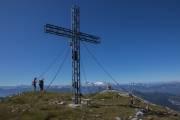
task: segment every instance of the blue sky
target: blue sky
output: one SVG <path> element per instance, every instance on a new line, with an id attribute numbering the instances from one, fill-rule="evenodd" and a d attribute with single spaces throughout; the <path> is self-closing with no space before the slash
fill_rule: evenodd
<path id="1" fill-rule="evenodd" d="M 176 0 L 80 0 L 75 2 L 77 2 L 81 8 L 81 31 L 97 35 L 102 38 L 102 43 L 98 45 L 87 44 L 90 50 L 94 53 L 104 66 L 114 77 L 119 83 L 140 82 L 153 82 L 180 81 L 180 5 L 180 1 Z M 64 48 L 68 47 L 68 39 L 62 37 L 46 34 L 43 30 L 43 26 L 47 23 L 69 28 L 71 27 L 71 7 L 73 3 L 73 0 L 7 0 L 1 0 L 0 3 L 0 71 L 0 85 L 11 85 L 30 84 L 33 77 L 37 76 L 44 71 L 57 55 L 60 52 L 64 50 Z M 111 81 L 96 64 L 82 46 L 81 53 L 88 81 Z M 71 84 L 71 59 L 70 54 L 60 74 L 54 84 Z M 49 83 L 57 69 L 58 63 L 56 63 L 49 73 L 44 76 L 46 84 Z"/>

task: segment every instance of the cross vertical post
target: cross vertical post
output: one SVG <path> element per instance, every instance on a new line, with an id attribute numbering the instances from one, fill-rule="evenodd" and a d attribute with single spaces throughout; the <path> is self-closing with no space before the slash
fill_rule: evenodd
<path id="1" fill-rule="evenodd" d="M 80 43 L 79 34 L 76 34 L 80 32 L 80 11 L 78 6 L 74 5 L 72 8 L 71 15 L 72 13 L 72 37 L 73 35 L 71 43 L 72 47 L 72 85 L 74 93 L 74 103 L 76 104 L 80 104 L 81 102 L 81 96 L 80 85 L 81 87 L 80 78 Z"/>

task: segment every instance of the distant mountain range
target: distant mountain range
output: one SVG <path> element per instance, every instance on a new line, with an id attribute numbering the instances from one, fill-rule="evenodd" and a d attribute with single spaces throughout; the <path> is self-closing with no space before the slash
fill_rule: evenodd
<path id="1" fill-rule="evenodd" d="M 155 92 L 162 93 L 167 93 L 180 96 L 180 82 L 171 82 L 167 83 L 156 83 L 151 84 L 135 83 L 133 86 L 128 84 L 120 85 L 114 85 L 113 83 L 112 88 L 114 89 L 124 91 L 122 90 L 131 91 L 137 91 L 145 93 L 151 93 Z M 21 86 L 0 86 L 0 97 L 8 96 L 9 95 L 16 94 L 20 92 L 28 91 L 32 91 L 33 90 L 32 86 L 23 85 Z M 88 83 L 85 85 L 83 85 L 81 89 L 82 93 L 90 93 L 99 92 L 107 88 L 106 84 L 102 82 L 95 82 L 93 83 Z M 65 92 L 70 92 L 72 91 L 72 87 L 69 85 L 66 85 L 62 86 L 52 86 L 47 90 L 51 91 L 55 91 L 60 92 L 58 91 Z"/>
<path id="2" fill-rule="evenodd" d="M 170 82 L 166 83 L 158 83 L 148 84 L 136 83 L 132 86 L 133 85 L 129 86 L 131 85 L 123 85 L 122 87 L 128 90 L 131 90 L 132 89 L 136 91 L 145 92 L 152 92 L 167 93 L 176 95 L 180 95 L 180 82 Z"/>
<path id="3" fill-rule="evenodd" d="M 134 93 L 135 95 L 140 97 L 144 99 L 149 101 L 149 102 L 163 106 L 165 106 L 175 110 L 180 111 L 180 96 L 175 95 L 167 93 L 153 92 L 148 92 L 144 93 L 142 92 L 134 91 Z"/>

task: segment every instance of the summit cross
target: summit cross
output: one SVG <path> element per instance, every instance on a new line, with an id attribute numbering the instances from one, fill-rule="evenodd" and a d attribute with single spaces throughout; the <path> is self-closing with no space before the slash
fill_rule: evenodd
<path id="1" fill-rule="evenodd" d="M 81 102 L 81 89 L 80 70 L 80 41 L 82 41 L 96 44 L 100 43 L 100 38 L 96 36 L 81 32 L 80 31 L 80 7 L 76 5 L 73 5 L 73 6 L 71 9 L 72 18 L 71 23 L 71 29 L 69 29 L 53 25 L 50 24 L 46 24 L 45 27 L 45 32 L 48 33 L 65 37 L 70 38 L 71 38 L 70 43 L 70 45 L 72 49 L 72 84 L 74 95 L 74 104 L 80 104 Z"/>

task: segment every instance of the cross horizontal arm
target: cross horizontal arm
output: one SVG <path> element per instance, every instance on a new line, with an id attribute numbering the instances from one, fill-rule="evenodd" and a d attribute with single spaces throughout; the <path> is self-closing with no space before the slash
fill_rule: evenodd
<path id="1" fill-rule="evenodd" d="M 96 36 L 84 33 L 80 32 L 79 37 L 81 41 L 84 41 L 97 44 L 100 43 L 100 38 Z"/>
<path id="2" fill-rule="evenodd" d="M 72 30 L 61 27 L 56 26 L 48 24 L 46 24 L 45 27 L 45 32 L 48 33 L 58 35 L 60 36 L 72 38 Z"/>
<path id="3" fill-rule="evenodd" d="M 65 37 L 72 38 L 73 36 L 73 31 L 69 29 L 57 26 L 52 25 L 50 24 L 46 24 L 45 27 L 45 32 L 48 33 L 57 35 Z M 79 38 L 81 41 L 84 41 L 97 44 L 98 43 L 100 43 L 100 38 L 96 36 L 80 32 L 79 33 L 75 33 Z"/>

